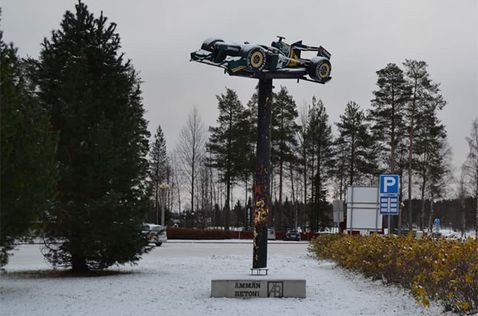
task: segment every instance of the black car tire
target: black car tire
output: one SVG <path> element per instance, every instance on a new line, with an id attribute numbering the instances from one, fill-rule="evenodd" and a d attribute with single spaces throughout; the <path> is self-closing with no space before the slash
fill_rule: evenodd
<path id="1" fill-rule="evenodd" d="M 308 73 L 311 78 L 317 80 L 321 82 L 325 82 L 330 76 L 331 72 L 331 64 L 329 60 L 323 57 L 316 57 L 312 59 L 310 64 L 308 68 Z"/>
<path id="2" fill-rule="evenodd" d="M 160 247 L 162 244 L 162 242 L 158 242 L 154 244 L 156 244 L 156 246 Z"/>
<path id="3" fill-rule="evenodd" d="M 266 54 L 262 48 L 258 47 L 253 47 L 255 48 L 250 49 L 248 53 L 246 58 L 248 67 L 250 69 L 253 71 L 261 71 L 264 67 L 266 63 Z"/>

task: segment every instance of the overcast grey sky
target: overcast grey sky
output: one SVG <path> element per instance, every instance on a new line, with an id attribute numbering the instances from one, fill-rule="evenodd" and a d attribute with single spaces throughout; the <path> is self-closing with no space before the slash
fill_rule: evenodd
<path id="1" fill-rule="evenodd" d="M 256 84 L 255 80 L 227 76 L 218 68 L 189 62 L 189 52 L 198 49 L 206 37 L 218 37 L 227 41 L 256 43 L 269 45 L 276 35 L 284 35 L 290 42 L 302 39 L 305 44 L 323 46 L 332 53 L 333 79 L 325 85 L 291 80 L 275 80 L 275 86 L 285 85 L 301 108 L 315 96 L 323 100 L 332 122 L 336 122 L 348 101 L 354 100 L 364 108 L 369 107 L 376 84 L 376 72 L 390 62 L 400 64 L 407 58 L 427 61 L 433 81 L 441 84 L 441 90 L 448 103 L 439 116 L 447 126 L 449 142 L 453 150 L 453 163 L 457 167 L 463 162 L 468 149 L 464 138 L 470 134 L 472 120 L 478 117 L 478 0 L 447 1 L 440 0 L 300 1 L 257 1 L 247 0 L 235 1 L 213 0 L 194 1 L 182 0 L 143 0 L 129 1 L 107 0 L 85 0 L 91 11 L 98 15 L 102 11 L 113 22 L 117 23 L 122 42 L 122 49 L 131 60 L 144 81 L 142 88 L 149 129 L 153 132 L 160 123 L 166 136 L 168 149 L 174 149 L 178 134 L 193 106 L 197 107 L 206 126 L 214 125 L 217 115 L 216 95 L 224 92 L 226 86 L 237 91 L 243 104 L 248 101 Z M 38 57 L 43 37 L 50 37 L 51 30 L 58 29 L 65 10 L 74 10 L 75 0 L 1 0 L 2 18 L 1 27 L 6 41 L 13 41 L 18 48 L 21 56 Z"/>

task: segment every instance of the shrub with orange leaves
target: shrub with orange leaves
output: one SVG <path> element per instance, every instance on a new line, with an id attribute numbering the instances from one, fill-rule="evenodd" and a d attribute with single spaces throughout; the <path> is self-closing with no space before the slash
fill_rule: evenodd
<path id="1" fill-rule="evenodd" d="M 380 236 L 322 235 L 312 240 L 309 249 L 318 259 L 331 259 L 344 268 L 362 273 L 366 276 L 375 279 L 381 279 L 385 282 L 399 284 L 404 287 L 410 289 L 415 298 L 424 305 L 428 305 L 431 300 L 439 301 L 444 305 L 446 310 L 450 310 L 464 314 L 478 313 L 478 240 L 469 239 L 465 241 L 426 238 L 414 239 L 411 235 L 398 237 L 394 236 Z"/>

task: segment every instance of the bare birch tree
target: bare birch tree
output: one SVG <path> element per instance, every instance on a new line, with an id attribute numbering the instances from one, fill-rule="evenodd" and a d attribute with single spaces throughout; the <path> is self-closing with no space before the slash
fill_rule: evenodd
<path id="1" fill-rule="evenodd" d="M 465 137 L 469 147 L 469 151 L 463 168 L 465 173 L 466 183 L 469 188 L 469 191 L 476 200 L 475 221 L 475 233 L 478 238 L 478 119 L 474 119 L 472 125 L 472 129 L 469 137 Z"/>
<path id="2" fill-rule="evenodd" d="M 205 147 L 205 140 L 206 138 L 204 125 L 200 117 L 198 110 L 194 108 L 189 115 L 186 123 L 181 130 L 179 136 L 177 152 L 183 175 L 187 180 L 188 184 L 187 185 L 190 197 L 190 201 L 191 207 L 190 211 L 194 213 L 195 205 L 195 191 L 199 170 L 204 157 Z"/>

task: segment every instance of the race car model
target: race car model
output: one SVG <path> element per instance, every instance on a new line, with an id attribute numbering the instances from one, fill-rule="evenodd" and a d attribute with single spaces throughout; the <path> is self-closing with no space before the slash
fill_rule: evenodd
<path id="1" fill-rule="evenodd" d="M 323 46 L 318 47 L 308 46 L 299 41 L 292 44 L 288 44 L 283 41 L 284 37 L 278 36 L 278 40 L 272 42 L 271 46 L 246 43 L 242 44 L 227 43 L 220 39 L 214 38 L 206 39 L 199 50 L 191 53 L 191 61 L 203 63 L 223 68 L 230 75 L 258 78 L 301 79 L 324 84 L 330 80 L 331 66 L 330 59 L 331 55 Z M 317 52 L 317 55 L 310 59 L 302 58 L 301 53 L 305 51 Z"/>

